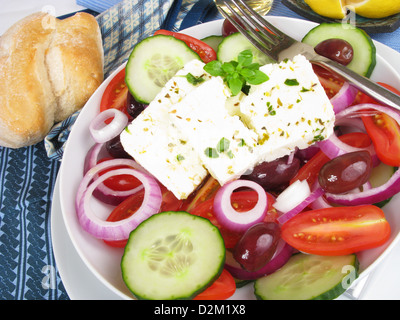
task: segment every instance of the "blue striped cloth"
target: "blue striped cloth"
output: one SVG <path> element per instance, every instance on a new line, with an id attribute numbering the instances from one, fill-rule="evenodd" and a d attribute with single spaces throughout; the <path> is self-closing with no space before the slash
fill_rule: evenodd
<path id="1" fill-rule="evenodd" d="M 94 0 L 77 0 L 76 3 L 77 4 L 92 10 L 98 13 L 104 12 L 105 11 L 112 7 L 122 1 L 120 0 L 100 0 L 102 1 Z"/>
<path id="2" fill-rule="evenodd" d="M 50 227 L 51 206 L 54 188 L 64 144 L 73 125 L 76 114 L 54 128 L 45 141 L 34 146 L 18 149 L 0 148 L 0 296 L 0 300 L 65 300 L 69 298 L 58 273 L 52 250 Z M 79 4 L 99 13 L 97 19 L 102 30 L 105 54 L 105 69 L 106 75 L 124 61 L 135 43 L 161 26 L 171 30 L 177 30 L 219 18 L 221 17 L 213 5 L 212 0 L 126 0 L 122 1 L 112 0 L 78 0 Z M 373 38 L 386 44 L 399 51 L 400 29 L 391 34 L 380 34 L 372 35 Z M 275 0 L 270 15 L 292 17 L 304 19 L 284 6 L 280 1 Z M 45 284 L 50 279 L 53 285 L 49 286 Z"/>

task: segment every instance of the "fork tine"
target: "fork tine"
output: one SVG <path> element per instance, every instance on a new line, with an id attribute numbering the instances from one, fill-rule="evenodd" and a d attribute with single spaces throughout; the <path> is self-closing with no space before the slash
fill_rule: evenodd
<path id="1" fill-rule="evenodd" d="M 240 6 L 236 3 L 238 2 L 245 8 L 250 12 L 250 17 L 247 13 L 246 15 L 242 9 L 241 11 L 247 19 L 248 18 L 251 17 L 256 19 L 261 25 L 272 33 L 275 37 L 279 38 L 279 40 L 283 40 L 285 38 L 289 38 L 289 36 L 284 33 L 280 30 L 275 27 L 265 19 L 262 17 L 253 9 L 245 2 L 242 0 L 231 0 L 229 1 L 233 3 L 238 7 Z"/>
<path id="2" fill-rule="evenodd" d="M 252 15 L 245 11 L 243 7 L 236 3 L 237 2 L 233 0 L 231 1 L 224 1 L 225 5 L 230 8 L 232 13 L 237 19 L 241 19 L 242 22 L 245 26 L 248 31 L 252 32 L 254 37 L 255 37 L 262 42 L 266 40 L 272 44 L 276 45 L 278 42 L 275 35 L 265 30 L 265 27 L 260 19 L 264 20 L 260 16 L 255 16 L 256 20 Z M 243 16 L 242 17 L 230 6 L 229 2 L 235 5 L 240 12 Z M 244 16 L 247 20 L 246 22 L 243 18 Z M 265 38 L 265 39 L 259 34 L 261 33 Z M 247 21 L 251 23 L 251 25 L 247 23 Z"/>
<path id="3" fill-rule="evenodd" d="M 254 46 L 259 50 L 265 54 L 269 56 L 269 51 L 271 48 L 269 44 L 264 39 L 260 38 L 260 35 L 248 24 L 246 20 L 245 20 L 234 10 L 230 4 L 224 1 L 225 6 L 228 8 L 231 13 L 237 20 L 233 19 L 231 15 L 226 12 L 222 6 L 218 5 L 218 7 L 222 15 L 234 25 L 252 44 Z M 249 32 L 240 25 L 243 24 L 247 28 Z M 259 39 L 259 41 L 255 40 L 253 36 Z"/>

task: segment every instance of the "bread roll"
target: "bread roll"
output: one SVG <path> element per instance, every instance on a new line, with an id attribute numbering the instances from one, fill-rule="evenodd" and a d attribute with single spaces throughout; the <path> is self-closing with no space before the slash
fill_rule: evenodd
<path id="1" fill-rule="evenodd" d="M 93 16 L 85 13 L 78 13 L 71 17 L 64 20 L 57 19 L 45 13 L 35 13 L 23 19 L 15 24 L 0 37 L 0 145 L 6 147 L 17 148 L 34 144 L 43 140 L 55 123 L 63 120 L 83 106 L 103 80 L 103 53 L 101 35 L 97 22 Z"/>

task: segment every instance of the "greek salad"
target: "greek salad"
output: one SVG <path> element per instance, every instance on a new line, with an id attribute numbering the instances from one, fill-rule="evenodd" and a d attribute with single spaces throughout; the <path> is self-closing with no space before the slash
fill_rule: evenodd
<path id="1" fill-rule="evenodd" d="M 97 116 L 91 121 L 89 129 L 95 143 L 86 155 L 83 176 L 76 195 L 75 209 L 82 228 L 111 247 L 124 248 L 121 266 L 123 281 L 137 299 L 229 299 L 240 286 L 252 284 L 257 299 L 334 299 L 345 291 L 343 267 L 350 267 L 351 281 L 358 277 L 358 252 L 383 245 L 390 237 L 390 227 L 382 208 L 400 189 L 398 166 L 400 162 L 400 114 L 378 103 L 330 72 L 312 64 L 300 55 L 291 60 L 275 63 L 258 52 L 226 20 L 222 27 L 222 34 L 200 39 L 161 29 L 134 48 L 127 64 L 110 82 L 103 95 Z M 341 63 L 366 76 L 370 76 L 376 64 L 374 44 L 366 33 L 359 29 L 343 29 L 340 24 L 321 24 L 310 31 L 302 40 L 314 46 L 317 52 Z M 90 205 L 92 196 L 113 208 L 106 222 L 98 217 Z M 400 94 L 397 89 L 381 82 L 386 88 Z"/>

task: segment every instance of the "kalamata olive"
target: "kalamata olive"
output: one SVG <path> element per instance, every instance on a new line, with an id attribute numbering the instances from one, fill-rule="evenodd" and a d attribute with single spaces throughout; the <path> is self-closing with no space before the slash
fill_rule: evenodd
<path id="1" fill-rule="evenodd" d="M 335 39 L 328 39 L 319 43 L 314 49 L 317 53 L 321 55 L 337 62 L 343 65 L 348 65 L 352 61 L 353 57 L 353 48 L 350 43 L 342 39 L 333 38 Z"/>
<path id="2" fill-rule="evenodd" d="M 361 186 L 368 181 L 372 168 L 372 160 L 368 151 L 362 150 L 364 151 L 358 151 L 347 153 L 332 159 L 325 164 L 320 170 L 318 177 L 320 186 L 327 192 L 337 194 L 343 193 L 354 189 Z"/>
<path id="3" fill-rule="evenodd" d="M 300 160 L 295 156 L 290 162 L 288 156 L 283 157 L 270 162 L 263 162 L 257 165 L 250 174 L 241 176 L 244 179 L 251 180 L 259 184 L 267 191 L 278 191 L 282 189 L 288 185 L 290 180 L 293 178 L 298 171 L 300 167 Z"/>
<path id="4" fill-rule="evenodd" d="M 127 109 L 128 114 L 134 119 L 143 111 L 146 106 L 145 104 L 140 103 L 137 101 L 135 99 L 130 92 L 128 92 L 127 103 L 126 107 Z"/>
<path id="5" fill-rule="evenodd" d="M 225 19 L 222 26 L 222 36 L 226 37 L 227 36 L 234 33 L 238 32 L 237 28 L 227 19 Z M 238 23 L 242 25 L 239 21 Z M 234 18 L 236 21 L 238 20 Z"/>
<path id="6" fill-rule="evenodd" d="M 233 256 L 238 263 L 245 269 L 249 271 L 255 271 L 263 267 L 266 263 L 270 261 L 276 250 L 280 237 L 280 228 L 278 224 L 273 222 L 262 222 L 254 225 L 248 229 L 234 247 L 233 252 Z"/>
<path id="7" fill-rule="evenodd" d="M 106 142 L 105 147 L 108 153 L 114 158 L 131 158 L 131 157 L 124 149 L 122 145 L 120 140 L 120 136 L 119 135 L 114 138 Z"/>

